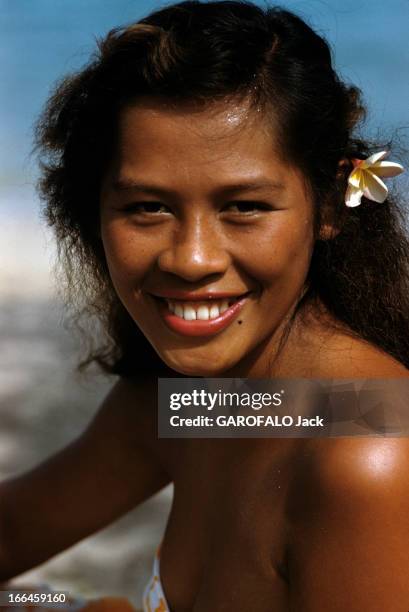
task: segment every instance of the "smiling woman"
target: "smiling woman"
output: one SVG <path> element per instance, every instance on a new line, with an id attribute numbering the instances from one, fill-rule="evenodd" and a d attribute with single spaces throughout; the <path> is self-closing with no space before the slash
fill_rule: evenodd
<path id="1" fill-rule="evenodd" d="M 212 375 L 227 371 L 234 376 L 235 367 L 263 341 L 268 341 L 264 355 L 271 358 L 277 343 L 277 331 L 304 291 L 313 245 L 313 209 L 312 200 L 300 173 L 274 153 L 274 141 L 262 117 L 249 118 L 248 102 L 238 106 L 224 100 L 200 111 L 150 100 L 123 109 L 118 124 L 118 144 L 104 179 L 101 195 L 101 236 L 110 277 L 120 299 L 145 336 L 168 366 L 183 374 Z M 257 376 L 268 372 L 266 361 L 250 372 Z M 229 121 L 235 112 L 236 122 Z"/>
<path id="2" fill-rule="evenodd" d="M 156 12 L 140 22 L 109 32 L 89 66 L 60 83 L 38 123 L 37 142 L 42 158 L 42 193 L 49 222 L 55 228 L 71 298 L 100 318 L 106 337 L 96 334 L 89 358 L 120 378 L 91 424 L 78 440 L 31 473 L 1 486 L 0 535 L 8 529 L 0 559 L 0 576 L 10 576 L 41 562 L 107 524 L 172 481 L 176 487 L 173 506 L 144 602 L 145 610 L 229 610 L 258 612 L 300 610 L 400 611 L 407 608 L 409 553 L 409 445 L 407 439 L 169 439 L 157 437 L 157 379 L 158 375 L 265 378 L 409 378 L 409 247 L 399 203 L 389 196 L 381 180 L 401 170 L 380 153 L 368 159 L 371 147 L 353 134 L 364 113 L 358 89 L 343 83 L 334 72 L 327 43 L 294 14 L 277 8 L 263 10 L 248 2 L 183 2 Z M 55 482 L 61 512 L 57 515 L 47 503 L 50 482 Z M 33 517 L 27 534 L 22 507 Z"/>

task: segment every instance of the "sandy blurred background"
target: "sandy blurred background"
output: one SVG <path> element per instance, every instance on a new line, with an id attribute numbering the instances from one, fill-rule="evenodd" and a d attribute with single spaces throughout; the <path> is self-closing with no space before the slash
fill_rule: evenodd
<path id="1" fill-rule="evenodd" d="M 113 27 L 139 18 L 164 4 L 158 1 L 112 0 L 0 0 L 0 67 L 2 78 L 0 100 L 0 479 L 24 471 L 68 442 L 84 428 L 113 381 L 100 376 L 85 383 L 75 375 L 77 345 L 62 324 L 63 305 L 57 299 L 50 269 L 55 252 L 50 235 L 41 223 L 38 202 L 34 189 L 37 173 L 35 160 L 30 157 L 33 124 L 56 78 L 83 65 L 94 47 L 94 39 Z M 343 76 L 363 89 L 370 111 L 366 131 L 369 136 L 384 135 L 386 141 L 396 127 L 402 144 L 408 146 L 409 106 L 409 45 L 407 31 L 409 8 L 408 0 L 342 0 L 311 0 L 307 2 L 287 1 L 279 3 L 304 16 L 331 42 L 337 67 Z M 18 579 L 23 582 L 46 582 L 54 587 L 89 596 L 108 594 L 127 595 L 137 604 L 150 571 L 153 553 L 161 538 L 171 498 L 170 487 L 113 525 Z M 404 176 L 395 183 L 402 187 L 407 180 Z"/>

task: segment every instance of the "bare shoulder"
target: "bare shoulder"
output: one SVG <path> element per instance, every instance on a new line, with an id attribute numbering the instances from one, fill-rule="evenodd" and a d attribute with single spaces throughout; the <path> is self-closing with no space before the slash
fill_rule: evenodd
<path id="1" fill-rule="evenodd" d="M 353 346 L 351 353 L 356 364 L 357 372 L 357 376 L 372 378 L 372 377 L 391 378 L 409 378 L 409 371 L 405 366 L 390 355 L 382 351 L 376 347 L 364 341 L 356 340 Z"/>
<path id="2" fill-rule="evenodd" d="M 409 370 L 400 362 L 392 356 L 375 346 L 359 338 L 352 337 L 344 332 L 327 337 L 325 347 L 322 352 L 321 359 L 319 364 L 320 372 L 324 377 L 343 378 L 409 378 Z"/>
<path id="3" fill-rule="evenodd" d="M 294 602 L 302 604 L 304 609 L 359 610 L 392 611 L 406 609 L 409 596 L 408 566 L 409 562 L 409 438 L 343 438 L 345 439 L 306 440 L 292 491 L 288 514 L 290 540 L 289 544 L 294 590 Z M 324 575 L 321 568 L 326 567 Z"/>
<path id="4" fill-rule="evenodd" d="M 369 507 L 365 504 L 377 501 L 376 508 L 371 506 L 372 512 L 394 502 L 401 503 L 406 499 L 409 507 L 409 437 L 391 438 L 369 437 L 367 438 L 348 438 L 309 440 L 307 444 L 308 470 L 308 482 L 311 492 L 320 496 L 321 509 L 333 504 L 342 504 L 345 509 L 363 506 L 368 511 Z"/>

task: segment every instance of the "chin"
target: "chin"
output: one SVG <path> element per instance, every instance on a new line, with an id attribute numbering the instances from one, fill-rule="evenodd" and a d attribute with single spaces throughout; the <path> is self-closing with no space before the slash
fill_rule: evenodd
<path id="1" fill-rule="evenodd" d="M 223 377 L 223 372 L 231 368 L 233 364 L 216 362 L 214 359 L 185 359 L 181 360 L 169 355 L 161 355 L 162 360 L 172 369 L 179 373 L 193 378 L 196 377 Z"/>

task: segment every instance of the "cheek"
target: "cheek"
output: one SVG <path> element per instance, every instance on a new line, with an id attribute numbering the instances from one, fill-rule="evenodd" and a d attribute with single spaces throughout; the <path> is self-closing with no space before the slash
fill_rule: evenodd
<path id="1" fill-rule="evenodd" d="M 135 286 L 141 283 L 147 271 L 153 266 L 155 259 L 155 254 L 148 242 L 133 232 L 122 223 L 114 221 L 101 226 L 101 235 L 107 262 L 111 278 L 115 287 L 121 286 L 125 286 L 130 283 Z"/>
<path id="2" fill-rule="evenodd" d="M 314 242 L 312 224 L 309 219 L 299 220 L 295 224 L 284 218 L 284 220 L 275 222 L 257 238 L 257 249 L 254 248 L 254 243 L 247 245 L 247 253 L 251 253 L 251 257 L 247 257 L 247 272 L 267 285 L 271 282 L 275 282 L 280 278 L 284 281 L 299 280 L 304 280 L 308 271 Z"/>

